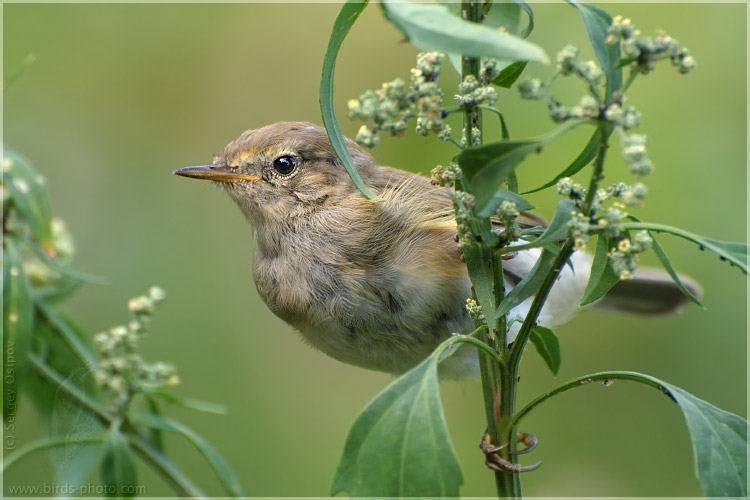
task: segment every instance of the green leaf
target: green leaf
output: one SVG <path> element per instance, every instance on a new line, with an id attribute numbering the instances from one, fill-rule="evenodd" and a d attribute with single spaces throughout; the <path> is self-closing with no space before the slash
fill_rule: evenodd
<path id="1" fill-rule="evenodd" d="M 422 50 L 452 53 L 459 53 L 464 56 L 479 57 L 483 56 L 509 60 L 549 62 L 549 58 L 541 47 L 509 34 L 475 23 L 464 20 L 452 14 L 444 5 L 417 3 L 407 3 L 390 0 L 383 0 L 382 7 L 388 19 L 397 26 L 414 46 Z"/>
<path id="2" fill-rule="evenodd" d="M 512 86 L 522 74 L 528 62 L 517 61 L 510 64 L 500 71 L 497 77 L 491 82 L 495 85 L 505 88 L 511 88 Z"/>
<path id="3" fill-rule="evenodd" d="M 553 179 L 540 187 L 523 193 L 526 194 L 533 193 L 555 185 L 561 179 L 565 177 L 571 177 L 585 167 L 595 159 L 598 149 L 600 138 L 601 128 L 597 127 L 589 141 L 579 155 L 574 159 L 572 163 L 561 172 Z M 607 137 L 609 137 L 615 128 L 609 125 L 607 128 Z"/>
<path id="4" fill-rule="evenodd" d="M 526 38 L 530 35 L 533 30 L 534 26 L 534 16 L 533 11 L 530 6 L 526 1 L 522 0 L 515 0 L 515 3 L 518 4 L 521 9 L 525 11 L 528 16 L 528 23 L 526 27 L 522 31 L 520 35 L 522 38 Z"/>
<path id="5" fill-rule="evenodd" d="M 748 493 L 747 458 L 749 451 L 747 441 L 748 423 L 744 419 L 716 407 L 675 386 L 664 384 L 665 388 L 678 403 L 686 421 L 692 442 L 696 475 L 707 497 L 735 497 L 746 498 Z"/>
<path id="6" fill-rule="evenodd" d="M 538 352 L 554 375 L 558 374 L 561 363 L 561 353 L 559 339 L 551 329 L 538 325 L 530 331 L 530 339 Z"/>
<path id="7" fill-rule="evenodd" d="M 748 493 L 747 458 L 750 451 L 747 440 L 748 423 L 745 419 L 716 407 L 677 387 L 651 376 L 635 372 L 619 371 L 607 371 L 583 376 L 572 380 L 536 398 L 515 414 L 511 424 L 516 427 L 521 420 L 540 404 L 554 396 L 575 388 L 583 387 L 591 382 L 600 381 L 609 386 L 613 380 L 626 380 L 639 383 L 655 388 L 677 403 L 686 421 L 693 448 L 696 475 L 707 497 L 731 497 L 746 498 Z"/>
<path id="8" fill-rule="evenodd" d="M 3 401 L 2 407 L 3 417 L 6 422 L 16 418 L 19 399 L 19 391 L 28 373 L 28 357 L 31 347 L 33 334 L 33 305 L 30 290 L 29 281 L 24 271 L 23 261 L 12 238 L 4 236 L 5 249 L 3 260 Z"/>
<path id="9" fill-rule="evenodd" d="M 618 65 L 620 58 L 620 46 L 618 42 L 609 46 L 606 42 L 608 28 L 612 21 L 611 16 L 605 11 L 592 5 L 579 3 L 573 0 L 566 0 L 577 9 L 583 20 L 595 53 L 606 76 L 606 101 L 612 97 L 613 93 L 621 89 L 623 84 L 622 77 L 622 72 Z"/>
<path id="10" fill-rule="evenodd" d="M 19 77 L 21 77 L 36 60 L 36 55 L 33 53 L 28 53 L 24 59 L 3 76 L 3 91 L 7 90 Z"/>
<path id="11" fill-rule="evenodd" d="M 570 200 L 560 200 L 557 205 L 555 213 L 547 228 L 541 236 L 523 247 L 534 246 L 542 246 L 550 243 L 554 243 L 567 238 L 568 224 L 577 210 L 574 202 Z"/>
<path id="12" fill-rule="evenodd" d="M 513 2 L 498 1 L 492 3 L 484 19 L 483 24 L 496 29 L 502 27 L 508 34 L 517 35 L 519 26 L 521 9 L 519 5 Z M 460 11 L 460 3 L 459 8 Z"/>
<path id="13" fill-rule="evenodd" d="M 683 284 L 678 275 L 665 251 L 652 234 L 653 249 L 665 269 L 680 290 L 686 297 L 699 306 L 704 307 L 698 298 Z"/>
<path id="14" fill-rule="evenodd" d="M 54 255 L 55 250 L 51 227 L 51 212 L 43 178 L 32 168 L 30 162 L 25 158 L 4 146 L 3 151 L 3 184 L 9 189 L 14 207 L 29 226 L 34 237 L 49 255 Z"/>
<path id="15" fill-rule="evenodd" d="M 585 121 L 581 120 L 569 122 L 555 129 L 543 137 L 533 139 L 500 141 L 483 146 L 464 149 L 456 158 L 466 180 L 466 188 L 475 198 L 475 209 L 478 213 L 483 211 L 495 194 L 497 188 L 526 156 L 534 152 L 538 152 L 543 146 L 551 142 L 564 133 L 576 127 Z"/>
<path id="16" fill-rule="evenodd" d="M 110 497 L 121 497 L 130 498 L 137 489 L 137 476 L 132 453 L 126 438 L 119 430 L 119 425 L 113 424 L 108 431 L 101 450 L 100 473 L 101 480 L 106 488 L 105 493 Z"/>
<path id="17" fill-rule="evenodd" d="M 146 389 L 147 394 L 161 397 L 171 403 L 185 408 L 208 413 L 224 415 L 228 413 L 226 406 L 219 404 L 181 397 L 171 392 L 161 389 Z"/>
<path id="18" fill-rule="evenodd" d="M 608 253 L 610 249 L 610 241 L 603 234 L 599 234 L 589 279 L 579 305 L 582 306 L 589 304 L 601 298 L 619 281 L 619 277 L 612 269 L 609 263 Z"/>
<path id="19" fill-rule="evenodd" d="M 515 202 L 517 210 L 522 211 L 533 209 L 535 207 L 529 202 L 516 193 L 503 188 L 497 188 L 495 193 L 482 210 L 477 213 L 477 216 L 484 218 L 492 216 L 504 200 Z"/>
<path id="20" fill-rule="evenodd" d="M 743 273 L 748 274 L 748 252 L 750 249 L 746 243 L 738 242 L 728 242 L 711 239 L 688 232 L 678 228 L 659 224 L 636 222 L 623 224 L 623 229 L 630 230 L 644 229 L 650 231 L 669 233 L 697 244 L 701 250 L 708 250 L 718 255 L 721 260 L 727 261 L 732 265 L 737 266 Z"/>
<path id="21" fill-rule="evenodd" d="M 156 428 L 150 428 L 148 434 L 150 443 L 160 452 L 164 453 L 165 449 L 162 429 Z M 157 400 L 149 394 L 143 394 L 150 413 L 155 415 L 161 417 L 162 413 Z"/>
<path id="22" fill-rule="evenodd" d="M 357 418 L 347 436 L 345 447 L 331 486 L 331 496 L 344 492 L 351 497 L 431 497 L 458 496 L 463 479 L 459 464 L 449 437 L 439 393 L 437 367 L 445 342 L 422 363 L 396 380 L 370 402 Z"/>
<path id="23" fill-rule="evenodd" d="M 227 463 L 218 451 L 203 438 L 193 430 L 181 423 L 169 418 L 153 414 L 139 413 L 131 415 L 131 418 L 134 424 L 152 428 L 159 429 L 170 432 L 177 432 L 186 438 L 206 459 L 212 467 L 226 490 L 234 497 L 244 497 L 241 486 L 239 482 Z"/>
<path id="24" fill-rule="evenodd" d="M 327 50 L 324 57 L 320 90 L 320 100 L 322 119 L 333 148 L 356 187 L 369 199 L 375 199 L 375 196 L 364 183 L 359 174 L 349 151 L 335 115 L 334 104 L 334 80 L 336 59 L 343 41 L 356 20 L 367 5 L 367 0 L 363 1 L 348 0 L 342 7 L 335 21 Z"/>
<path id="25" fill-rule="evenodd" d="M 547 275 L 551 271 L 555 255 L 543 248 L 541 255 L 532 269 L 526 276 L 507 293 L 497 309 L 496 314 L 498 316 L 508 313 L 513 308 L 538 291 Z"/>

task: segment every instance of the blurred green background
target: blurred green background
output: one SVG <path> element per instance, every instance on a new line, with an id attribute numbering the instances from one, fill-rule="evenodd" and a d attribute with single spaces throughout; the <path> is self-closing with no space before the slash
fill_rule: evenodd
<path id="1" fill-rule="evenodd" d="M 65 218 L 78 246 L 78 269 L 108 278 L 109 285 L 87 285 L 64 306 L 92 332 L 127 321 L 126 300 L 156 283 L 168 290 L 168 301 L 158 309 L 150 336 L 142 343 L 147 359 L 175 362 L 182 380 L 180 394 L 226 404 L 231 413 L 218 417 L 170 408 L 169 413 L 194 427 L 225 455 L 250 496 L 325 496 L 350 424 L 368 401 L 392 378 L 339 363 L 309 348 L 262 304 L 252 282 L 253 231 L 227 196 L 207 184 L 170 175 L 177 167 L 207 163 L 243 130 L 282 120 L 320 121 L 317 93 L 324 51 L 338 4 L 104 5 L 3 4 L 3 68 L 6 73 L 32 51 L 38 60 L 3 96 L 3 141 L 32 160 L 47 179 L 54 213 Z M 655 171 L 646 181 L 651 192 L 645 208 L 634 212 L 641 219 L 669 224 L 718 239 L 746 241 L 746 5 L 737 4 L 606 4 L 606 11 L 631 17 L 645 34 L 662 27 L 690 48 L 699 65 L 694 73 L 683 77 L 667 63 L 633 85 L 629 103 L 641 109 Z M 724 409 L 746 416 L 746 280 L 738 271 L 689 244 L 663 236 L 661 240 L 678 268 L 704 285 L 706 311 L 690 306 L 678 317 L 653 321 L 586 312 L 558 330 L 564 352 L 561 373 L 553 379 L 533 349 L 524 358 L 520 403 L 572 377 L 604 369 L 639 370 L 667 380 Z M 613 387 L 591 386 L 551 401 L 525 421 L 523 430 L 538 434 L 541 445 L 526 461 L 543 460 L 542 468 L 522 478 L 528 496 L 689 496 L 701 494 L 693 473 L 690 441 L 677 407 L 655 391 L 618 381 Z M 407 78 L 417 52 L 373 5 L 365 11 L 344 44 L 338 64 L 336 95 L 343 132 L 352 137 L 360 124 L 345 119 L 345 100 L 396 76 Z M 444 404 L 465 477 L 464 496 L 493 496 L 495 484 L 476 445 L 485 427 L 479 382 L 443 383 Z M 534 4 L 537 25 L 531 39 L 553 55 L 568 42 L 583 48 L 583 59 L 593 58 L 578 14 L 564 4 Z M 374 153 L 379 162 L 424 173 L 453 156 L 454 146 L 409 132 L 404 139 L 385 138 Z M 520 167 L 521 188 L 537 187 L 567 165 L 585 143 L 591 130 L 578 130 Z M 515 138 L 538 135 L 552 128 L 543 102 L 521 102 L 513 89 L 501 92 L 500 104 Z M 167 441 L 169 455 L 212 496 L 224 494 L 206 463 L 189 445 L 176 438 Z M 4 479 L 6 485 L 51 483 L 54 471 L 43 453 L 19 463 Z M 29 404 L 23 404 L 17 438 L 20 443 L 34 439 L 44 430 Z M 631 181 L 614 141 L 606 182 Z M 171 495 L 171 490 L 144 465 L 140 469 L 148 496 Z M 564 81 L 554 94 L 570 105 L 584 92 L 580 84 Z M 558 196 L 552 193 L 530 196 L 548 218 Z M 458 78 L 447 65 L 443 71 L 448 106 Z M 486 140 L 498 139 L 497 126 L 488 116 Z M 528 73 L 546 78 L 553 69 L 536 65 Z"/>

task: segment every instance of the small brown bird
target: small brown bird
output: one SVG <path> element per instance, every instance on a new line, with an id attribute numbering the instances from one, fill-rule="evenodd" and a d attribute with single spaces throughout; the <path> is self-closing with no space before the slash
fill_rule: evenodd
<path id="1" fill-rule="evenodd" d="M 423 176 L 376 164 L 373 157 L 347 138 L 347 146 L 365 184 L 384 201 L 367 200 L 354 185 L 338 159 L 323 128 L 305 122 L 283 122 L 244 132 L 236 141 L 230 143 L 212 165 L 181 168 L 174 174 L 214 181 L 228 192 L 253 226 L 257 243 L 253 267 L 255 284 L 262 299 L 277 316 L 297 329 L 308 343 L 339 361 L 371 369 L 400 374 L 424 360 L 439 343 L 454 332 L 469 333 L 475 328 L 465 309 L 465 300 L 471 296 L 470 282 L 455 239 L 456 231 L 452 201 L 445 189 L 435 186 Z M 632 279 L 619 284 L 598 304 L 599 308 L 651 315 L 678 312 L 686 300 L 665 272 L 641 269 Z M 540 324 L 553 327 L 574 317 L 588 278 L 591 257 L 578 251 L 572 258 L 575 273 L 565 267 L 539 317 Z M 508 290 L 531 270 L 539 254 L 538 248 L 520 252 L 504 263 Z M 455 378 L 476 372 L 476 356 L 472 349 L 462 349 L 441 367 L 441 375 Z M 531 213 L 522 213 L 518 223 L 535 226 L 545 222 Z M 530 298 L 510 311 L 510 317 L 524 318 L 530 304 Z M 507 335 L 511 340 L 517 332 L 518 324 Z M 695 294 L 700 288 L 687 279 Z"/>

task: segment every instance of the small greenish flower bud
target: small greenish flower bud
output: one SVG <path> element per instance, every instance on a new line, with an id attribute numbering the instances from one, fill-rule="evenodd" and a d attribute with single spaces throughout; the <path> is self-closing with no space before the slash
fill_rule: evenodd
<path id="1" fill-rule="evenodd" d="M 447 166 L 437 165 L 431 172 L 431 179 L 432 183 L 441 186 L 445 186 L 452 185 L 460 175 L 460 170 L 458 164 L 451 162 Z"/>
<path id="2" fill-rule="evenodd" d="M 681 50 L 676 50 L 670 57 L 673 64 L 678 67 L 678 73 L 685 74 L 691 71 L 695 68 L 696 64 L 695 60 L 689 53 L 688 49 L 684 48 Z"/>
<path id="3" fill-rule="evenodd" d="M 473 91 L 479 87 L 479 83 L 476 77 L 472 74 L 465 77 L 458 87 L 458 92 L 462 95 L 467 94 Z"/>
<path id="4" fill-rule="evenodd" d="M 116 341 L 119 342 L 127 335 L 128 329 L 124 326 L 117 326 L 112 328 L 111 328 L 109 332 L 111 337 Z"/>
<path id="5" fill-rule="evenodd" d="M 160 287 L 156 286 L 153 286 L 149 289 L 148 294 L 151 300 L 156 304 L 160 303 L 166 298 L 166 294 L 164 290 Z"/>
<path id="6" fill-rule="evenodd" d="M 590 240 L 590 225 L 586 217 L 578 209 L 571 212 L 572 217 L 568 224 L 568 234 L 574 241 L 574 250 L 585 250 Z"/>
<path id="7" fill-rule="evenodd" d="M 128 308 L 133 312 L 141 314 L 152 314 L 154 310 L 154 303 L 149 297 L 145 296 L 139 296 L 131 299 L 128 303 Z"/>
<path id="8" fill-rule="evenodd" d="M 606 236 L 610 238 L 617 238 L 622 232 L 622 220 L 628 215 L 624 210 L 625 206 L 619 202 L 615 202 L 605 210 L 601 217 L 597 220 L 597 224 L 603 229 Z"/>
<path id="9" fill-rule="evenodd" d="M 585 95 L 581 97 L 578 107 L 579 106 L 581 110 L 580 114 L 584 117 L 594 117 L 598 116 L 599 112 L 599 106 L 595 98 L 589 95 Z"/>
<path id="10" fill-rule="evenodd" d="M 631 106 L 624 110 L 623 114 L 619 120 L 619 124 L 626 130 L 633 128 L 641 124 L 641 113 L 635 108 Z"/>
<path id="11" fill-rule="evenodd" d="M 637 182 L 621 192 L 619 195 L 625 205 L 630 206 L 642 206 L 645 199 L 648 193 L 647 187 L 642 182 Z"/>
<path id="12" fill-rule="evenodd" d="M 94 344 L 97 348 L 101 349 L 111 343 L 111 339 L 109 334 L 105 332 L 99 332 L 93 336 L 93 340 Z"/>
<path id="13" fill-rule="evenodd" d="M 569 108 L 563 106 L 558 102 L 554 100 L 550 100 L 548 107 L 549 113 L 552 120 L 557 123 L 561 123 L 567 121 L 568 119 L 580 117 L 583 110 L 579 109 L 578 110 Z"/>
<path id="14" fill-rule="evenodd" d="M 444 141 L 448 141 L 452 140 L 452 128 L 446 123 L 441 131 L 437 134 L 438 138 Z"/>
<path id="15" fill-rule="evenodd" d="M 641 160 L 630 164 L 630 169 L 631 173 L 639 176 L 643 176 L 648 175 L 654 171 L 654 167 L 650 159 L 646 158 Z"/>
<path id="16" fill-rule="evenodd" d="M 640 253 L 650 248 L 653 244 L 653 239 L 647 231 L 643 230 L 639 230 L 634 233 L 631 240 L 633 251 Z"/>
<path id="17" fill-rule="evenodd" d="M 420 72 L 428 81 L 435 80 L 439 77 L 441 65 L 445 57 L 444 53 L 436 52 L 426 52 L 417 54 L 416 70 Z"/>
<path id="18" fill-rule="evenodd" d="M 559 180 L 556 184 L 556 189 L 559 194 L 568 198 L 571 194 L 575 183 L 570 177 L 564 177 Z"/>
<path id="19" fill-rule="evenodd" d="M 477 127 L 472 127 L 472 145 L 474 146 L 478 146 L 482 144 L 482 136 L 481 138 L 482 133 L 480 129 Z"/>
<path id="20" fill-rule="evenodd" d="M 488 58 L 482 58 L 481 64 L 480 75 L 480 79 L 484 85 L 490 84 L 499 74 L 501 70 L 498 67 L 498 62 L 496 59 Z"/>
<path id="21" fill-rule="evenodd" d="M 557 55 L 557 59 L 558 67 L 564 77 L 571 74 L 575 71 L 576 59 L 580 50 L 572 45 L 566 45 Z"/>
<path id="22" fill-rule="evenodd" d="M 355 138 L 356 142 L 359 144 L 369 148 L 373 148 L 379 144 L 380 139 L 378 134 L 369 127 L 365 125 L 362 125 L 359 130 Z"/>
<path id="23" fill-rule="evenodd" d="M 604 75 L 604 74 L 600 67 L 593 61 L 587 61 L 577 66 L 580 75 L 587 81 L 591 83 L 592 85 L 596 85 L 600 83 Z"/>
<path id="24" fill-rule="evenodd" d="M 518 88 L 522 99 L 533 100 L 541 100 L 546 96 L 547 90 L 546 86 L 540 79 L 534 78 L 526 79 L 519 83 Z"/>
<path id="25" fill-rule="evenodd" d="M 482 312 L 482 306 L 477 303 L 473 298 L 467 298 L 466 301 L 466 309 L 471 319 L 478 323 L 485 322 L 485 317 Z"/>
<path id="26" fill-rule="evenodd" d="M 624 252 L 618 249 L 610 252 L 608 255 L 610 264 L 613 270 L 618 276 L 620 280 L 626 280 L 632 278 L 638 262 L 638 255 L 630 252 Z"/>
<path id="27" fill-rule="evenodd" d="M 67 258 L 73 256 L 75 252 L 75 245 L 64 221 L 57 217 L 52 217 L 50 224 L 54 244 L 58 257 L 63 258 Z"/>
<path id="28" fill-rule="evenodd" d="M 617 103 L 613 103 L 606 108 L 604 115 L 605 119 L 609 121 L 614 123 L 619 124 L 622 116 L 624 112 L 623 111 L 621 106 Z"/>
<path id="29" fill-rule="evenodd" d="M 496 212 L 501 221 L 510 221 L 516 218 L 519 214 L 517 208 L 516 203 L 508 200 L 504 200 Z"/>

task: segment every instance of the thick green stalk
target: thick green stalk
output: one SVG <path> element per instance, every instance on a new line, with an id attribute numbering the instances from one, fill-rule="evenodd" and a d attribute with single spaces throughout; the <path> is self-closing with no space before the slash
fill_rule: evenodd
<path id="1" fill-rule="evenodd" d="M 492 443 L 501 444 L 503 435 L 502 427 L 504 422 L 510 422 L 515 398 L 515 387 L 504 387 L 503 365 L 480 351 L 479 356 L 487 427 Z M 481 137 L 477 140 L 474 136 L 474 130 L 482 131 L 481 112 L 476 106 L 464 109 L 464 139 L 466 147 L 472 147 L 476 142 L 481 142 Z M 511 474 L 495 471 L 495 480 L 499 498 L 516 498 L 520 496 L 520 483 L 516 474 Z M 501 316 L 494 325 L 488 325 L 492 331 L 485 335 L 485 341 L 503 358 L 505 354 L 505 339 L 506 329 L 505 316 Z M 492 252 L 493 291 L 495 296 L 495 307 L 502 301 L 504 293 L 502 261 L 499 254 Z M 466 1 L 461 4 L 462 15 L 466 20 L 479 23 L 488 9 L 488 3 Z M 478 58 L 470 57 L 462 57 L 462 78 L 472 75 L 479 79 L 480 63 Z M 504 458 L 509 459 L 507 451 L 503 449 Z M 509 405 L 507 398 L 513 398 Z"/>

